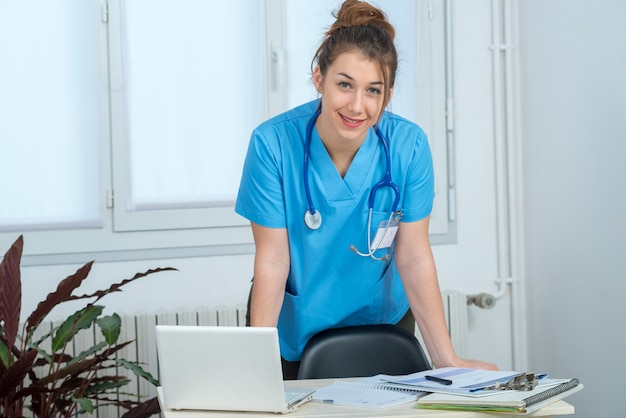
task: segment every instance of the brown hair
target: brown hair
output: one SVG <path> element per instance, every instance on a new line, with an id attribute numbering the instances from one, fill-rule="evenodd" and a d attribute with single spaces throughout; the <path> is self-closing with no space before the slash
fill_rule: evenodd
<path id="1" fill-rule="evenodd" d="M 325 77 L 328 68 L 341 53 L 358 51 L 366 57 L 379 63 L 383 76 L 384 88 L 383 110 L 390 101 L 392 87 L 394 86 L 398 60 L 397 52 L 394 44 L 395 28 L 391 25 L 383 11 L 363 1 L 357 0 L 346 0 L 334 15 L 336 20 L 326 33 L 323 41 L 315 53 L 311 66 L 319 65 L 321 74 Z"/>

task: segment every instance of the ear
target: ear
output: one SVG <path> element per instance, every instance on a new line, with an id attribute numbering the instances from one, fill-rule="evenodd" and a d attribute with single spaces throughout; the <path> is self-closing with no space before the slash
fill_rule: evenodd
<path id="1" fill-rule="evenodd" d="M 313 77 L 312 77 L 315 88 L 319 94 L 323 94 L 323 78 L 324 78 L 322 74 L 319 66 L 316 66 L 313 72 Z"/>

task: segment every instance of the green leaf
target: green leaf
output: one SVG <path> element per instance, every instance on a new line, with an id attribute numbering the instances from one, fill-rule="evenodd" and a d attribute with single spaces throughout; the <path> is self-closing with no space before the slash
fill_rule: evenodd
<path id="1" fill-rule="evenodd" d="M 88 357 L 88 356 L 96 353 L 108 346 L 108 344 L 107 343 L 103 341 L 83 351 L 77 355 L 70 361 L 67 364 L 68 366 L 79 362 L 82 361 Z"/>
<path id="2" fill-rule="evenodd" d="M 102 312 L 104 308 L 103 306 L 95 305 L 88 305 L 88 306 L 76 312 L 68 318 L 60 325 L 55 334 L 52 341 L 52 351 L 56 352 L 64 347 L 80 330 L 89 328 Z"/>
<path id="3" fill-rule="evenodd" d="M 116 363 L 120 364 L 127 369 L 132 371 L 136 376 L 141 377 L 145 379 L 155 386 L 160 386 L 159 381 L 153 377 L 150 373 L 141 368 L 138 364 L 130 362 L 126 360 L 122 359 L 118 359 Z"/>
<path id="4" fill-rule="evenodd" d="M 92 414 L 94 410 L 94 406 L 93 404 L 89 399 L 83 398 L 72 398 L 72 402 L 77 403 L 82 409 L 88 413 Z"/>
<path id="5" fill-rule="evenodd" d="M 116 390 L 125 386 L 132 381 L 131 380 L 120 376 L 116 376 L 116 380 L 104 381 L 100 381 L 96 383 L 90 385 L 86 390 L 86 394 L 93 396 L 95 394 L 100 394 L 109 393 L 113 390 Z"/>
<path id="6" fill-rule="evenodd" d="M 4 343 L 0 341 L 0 361 L 2 364 L 4 369 L 10 366 L 10 361 L 13 359 L 10 355 L 10 351 L 8 348 Z"/>
<path id="7" fill-rule="evenodd" d="M 114 313 L 113 315 L 104 317 L 97 320 L 96 322 L 100 328 L 102 334 L 106 341 L 110 346 L 114 345 L 117 341 L 120 335 L 121 329 L 121 319 L 118 314 Z"/>

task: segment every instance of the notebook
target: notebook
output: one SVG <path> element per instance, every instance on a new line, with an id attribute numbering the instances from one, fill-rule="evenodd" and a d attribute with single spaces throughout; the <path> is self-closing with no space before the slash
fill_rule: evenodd
<path id="1" fill-rule="evenodd" d="M 311 399 L 313 390 L 286 391 L 283 383 L 277 329 L 268 327 L 183 326 L 156 325 L 157 348 L 162 398 L 162 408 L 172 410 L 224 410 L 286 413 L 294 411 L 297 407 Z"/>
<path id="2" fill-rule="evenodd" d="M 430 409 L 459 410 L 506 413 L 522 415 L 527 415 L 583 389 L 583 385 L 576 379 L 551 379 L 550 383 L 539 386 L 532 390 L 528 391 L 509 390 L 495 391 L 490 395 L 481 397 L 474 397 L 441 393 L 433 393 L 418 399 L 418 408 Z"/>
<path id="3" fill-rule="evenodd" d="M 324 403 L 370 408 L 383 408 L 416 401 L 420 397 L 428 393 L 384 381 L 384 375 L 378 375 L 372 377 L 355 380 L 337 380 L 330 384 L 316 390 L 312 401 Z"/>

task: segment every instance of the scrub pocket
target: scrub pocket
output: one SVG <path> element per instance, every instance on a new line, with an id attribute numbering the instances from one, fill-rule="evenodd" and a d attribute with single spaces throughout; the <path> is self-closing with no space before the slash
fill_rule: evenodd
<path id="1" fill-rule="evenodd" d="M 372 214 L 372 218 L 370 228 L 370 237 L 364 237 L 367 247 L 362 252 L 369 252 L 370 248 L 370 242 L 372 248 L 380 248 L 373 253 L 375 257 L 379 258 L 388 253 L 390 253 L 397 231 L 399 220 L 392 218 L 390 221 L 390 212 L 384 212 L 374 211 Z"/>
<path id="2" fill-rule="evenodd" d="M 299 360 L 301 352 L 305 342 L 301 333 L 300 319 L 301 317 L 301 298 L 286 291 L 278 323 L 280 344 L 281 346 L 281 353 L 286 360 L 293 361 Z"/>

